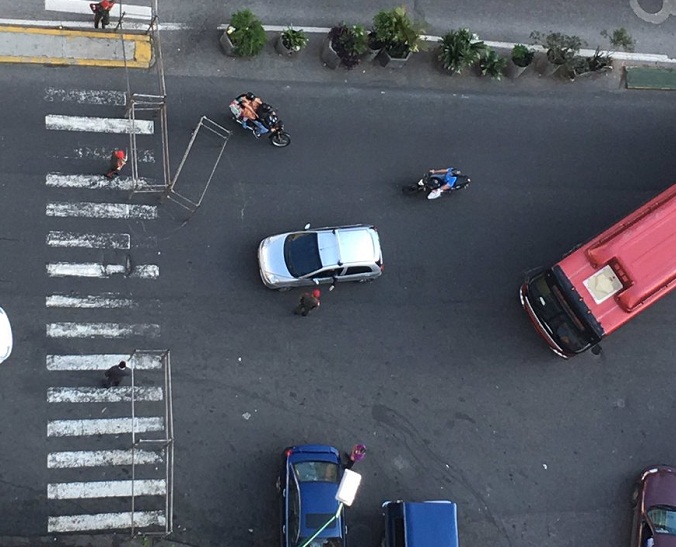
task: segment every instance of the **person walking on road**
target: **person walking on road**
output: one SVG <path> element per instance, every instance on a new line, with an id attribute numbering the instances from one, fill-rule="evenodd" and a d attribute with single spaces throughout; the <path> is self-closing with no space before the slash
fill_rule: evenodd
<path id="1" fill-rule="evenodd" d="M 351 469 L 354 464 L 364 459 L 366 452 L 366 446 L 363 444 L 357 444 L 353 446 L 350 454 L 346 454 L 347 460 L 344 466 L 347 469 Z"/>
<path id="2" fill-rule="evenodd" d="M 125 361 L 121 361 L 119 364 L 111 367 L 105 372 L 105 387 L 109 388 L 112 386 L 116 387 L 119 386 L 124 377 L 128 375 L 127 365 Z"/>
<path id="3" fill-rule="evenodd" d="M 100 22 L 102 29 L 106 28 L 110 21 L 110 12 L 115 4 L 115 0 L 102 0 L 97 3 L 90 3 L 90 8 L 94 14 L 94 26 L 97 30 Z"/>
<path id="4" fill-rule="evenodd" d="M 114 150 L 111 156 L 110 163 L 110 169 L 104 176 L 109 179 L 113 179 L 115 177 L 119 175 L 119 172 L 126 163 L 127 159 L 124 150 Z"/>
<path id="5" fill-rule="evenodd" d="M 321 293 L 319 289 L 315 289 L 310 293 L 305 293 L 301 296 L 300 301 L 296 308 L 295 307 L 294 313 L 297 315 L 307 316 L 310 312 L 320 306 L 320 299 Z"/>

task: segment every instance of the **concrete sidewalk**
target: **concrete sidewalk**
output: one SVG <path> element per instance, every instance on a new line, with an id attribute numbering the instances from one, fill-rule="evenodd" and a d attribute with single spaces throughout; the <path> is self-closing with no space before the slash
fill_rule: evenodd
<path id="1" fill-rule="evenodd" d="M 111 30 L 71 30 L 60 28 L 46 28 L 8 25 L 0 27 L 0 63 L 30 63 L 37 64 L 112 67 L 147 68 L 153 64 L 153 57 L 150 36 L 142 33 L 137 34 L 128 32 L 118 33 Z"/>

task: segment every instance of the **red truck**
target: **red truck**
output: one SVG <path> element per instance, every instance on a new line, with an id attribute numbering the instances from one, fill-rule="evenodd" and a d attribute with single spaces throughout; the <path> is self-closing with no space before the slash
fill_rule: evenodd
<path id="1" fill-rule="evenodd" d="M 590 348 L 596 353 L 600 350 L 598 344 L 602 338 L 611 333 L 676 287 L 676 183 L 590 241 L 573 249 L 557 264 L 528 276 L 520 289 L 520 301 L 536 329 L 557 355 L 567 359 Z"/>

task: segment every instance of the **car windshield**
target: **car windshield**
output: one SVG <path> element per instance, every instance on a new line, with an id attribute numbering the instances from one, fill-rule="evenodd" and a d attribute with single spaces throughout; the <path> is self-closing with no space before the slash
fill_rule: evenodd
<path id="1" fill-rule="evenodd" d="M 298 481 L 301 482 L 338 482 L 338 465 L 330 462 L 302 462 L 294 464 L 294 471 Z"/>
<path id="2" fill-rule="evenodd" d="M 312 232 L 305 232 L 288 235 L 284 243 L 284 256 L 287 268 L 293 277 L 299 278 L 318 270 L 322 267 L 319 251 L 317 234 Z"/>
<path id="3" fill-rule="evenodd" d="M 343 540 L 339 538 L 317 538 L 307 545 L 307 547 L 343 547 L 344 545 Z M 297 544 L 298 547 L 305 546 L 308 538 L 301 538 Z"/>
<path id="4" fill-rule="evenodd" d="M 647 512 L 647 516 L 653 524 L 656 532 L 657 533 L 672 535 L 676 535 L 676 508 L 665 506 L 657 506 L 655 507 L 651 507 Z"/>
<path id="5" fill-rule="evenodd" d="M 590 346 L 593 342 L 594 338 L 590 330 L 577 316 L 564 297 L 563 291 L 550 271 L 547 271 L 535 277 L 530 283 L 528 289 L 530 302 L 536 315 L 559 346 L 569 352 L 578 353 Z"/>

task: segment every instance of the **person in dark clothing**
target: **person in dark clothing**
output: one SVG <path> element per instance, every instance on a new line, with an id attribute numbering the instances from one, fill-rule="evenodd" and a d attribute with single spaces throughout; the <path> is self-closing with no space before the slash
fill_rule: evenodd
<path id="1" fill-rule="evenodd" d="M 119 386 L 124 377 L 128 375 L 127 365 L 125 361 L 121 361 L 119 364 L 111 367 L 105 372 L 105 387 Z"/>
<path id="2" fill-rule="evenodd" d="M 351 469 L 356 462 L 363 460 L 366 454 L 366 446 L 363 444 L 355 444 L 349 454 L 346 453 L 346 462 L 343 466 L 347 469 Z"/>
<path id="3" fill-rule="evenodd" d="M 300 301 L 296 308 L 295 307 L 294 313 L 298 315 L 306 316 L 313 310 L 320 306 L 320 297 L 321 293 L 319 289 L 315 289 L 310 293 L 304 293 L 301 297 Z"/>

